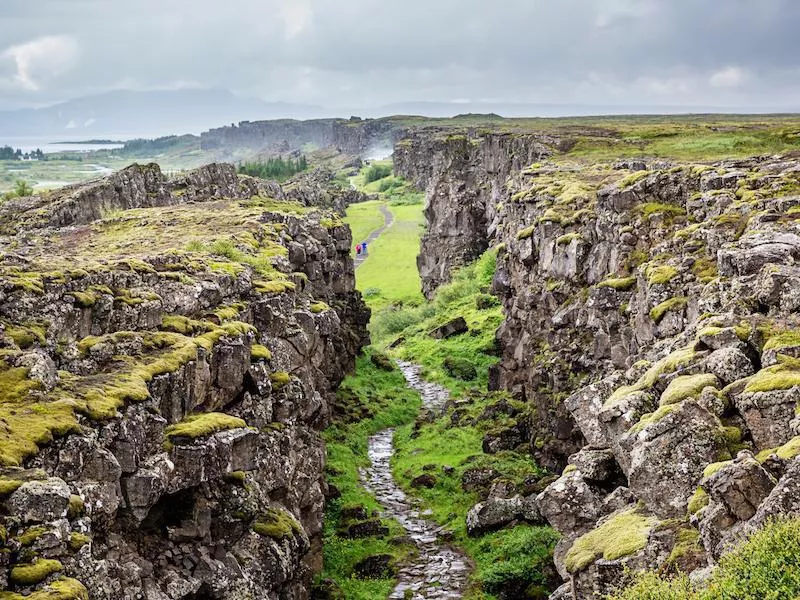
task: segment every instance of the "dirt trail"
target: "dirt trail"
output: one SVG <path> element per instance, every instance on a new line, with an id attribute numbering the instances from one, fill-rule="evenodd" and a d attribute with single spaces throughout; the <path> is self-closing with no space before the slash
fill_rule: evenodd
<path id="1" fill-rule="evenodd" d="M 373 242 L 388 228 L 393 224 L 394 218 L 391 212 L 385 204 L 381 204 L 379 208 L 384 217 L 384 224 L 379 228 L 372 232 L 366 240 L 353 240 L 353 244 L 355 245 L 366 241 L 368 251 Z M 368 258 L 369 254 L 362 254 L 364 253 L 355 255 L 354 262 L 355 269 L 358 267 Z"/>

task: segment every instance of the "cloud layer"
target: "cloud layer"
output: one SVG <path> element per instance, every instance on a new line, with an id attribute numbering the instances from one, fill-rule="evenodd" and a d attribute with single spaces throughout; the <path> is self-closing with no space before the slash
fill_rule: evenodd
<path id="1" fill-rule="evenodd" d="M 0 108 L 36 105 L 114 89 L 168 89 L 184 87 L 218 87 L 264 99 L 334 106 L 370 106 L 403 101 L 483 101 L 598 105 L 776 107 L 800 106 L 800 4 L 793 0 L 530 0 L 342 0 L 333 3 L 328 0 L 114 0 L 5 0 L 4 17 L 0 23 Z"/>

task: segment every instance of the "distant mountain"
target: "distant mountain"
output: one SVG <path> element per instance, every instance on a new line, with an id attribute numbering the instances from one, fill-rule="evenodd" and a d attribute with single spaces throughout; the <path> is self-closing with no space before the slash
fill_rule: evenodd
<path id="1" fill-rule="evenodd" d="M 0 136 L 63 136 L 71 139 L 113 135 L 116 139 L 186 133 L 197 133 L 222 124 L 242 121 L 287 118 L 307 119 L 331 116 L 321 107 L 297 104 L 266 102 L 256 99 L 237 96 L 227 90 L 207 89 L 184 89 L 186 90 L 141 92 L 121 90 L 80 98 L 43 108 L 0 111 Z"/>
<path id="2" fill-rule="evenodd" d="M 723 114 L 742 113 L 766 113 L 797 112 L 800 107 L 796 106 L 730 107 L 690 105 L 613 105 L 525 103 L 490 102 L 422 102 L 393 103 L 354 113 L 367 117 L 375 117 L 398 114 L 411 115 L 418 115 L 436 118 L 449 118 L 460 114 L 471 113 L 485 114 L 492 113 L 508 118 L 527 117 L 540 117 L 544 118 L 580 116 L 630 115 L 690 114 L 713 113 Z"/>

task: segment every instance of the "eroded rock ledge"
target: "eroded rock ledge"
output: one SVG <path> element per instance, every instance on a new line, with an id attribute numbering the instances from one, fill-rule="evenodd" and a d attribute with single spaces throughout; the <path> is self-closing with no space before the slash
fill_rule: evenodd
<path id="1" fill-rule="evenodd" d="M 20 199 L 0 207 L 0 359 L 0 543 L 0 588 L 24 594 L 48 588 L 66 598 L 174 600 L 205 598 L 307 599 L 311 573 L 318 566 L 324 495 L 324 447 L 318 432 L 328 422 L 328 401 L 367 340 L 368 311 L 354 287 L 350 233 L 335 214 L 308 205 L 347 202 L 318 179 L 286 188 L 238 176 L 231 165 L 211 165 L 169 181 L 155 165 L 133 166 L 105 179 L 34 198 Z"/>
<path id="2" fill-rule="evenodd" d="M 504 302 L 505 321 L 497 333 L 503 359 L 491 376 L 493 386 L 511 391 L 530 405 L 531 449 L 539 462 L 564 474 L 535 499 L 539 512 L 563 535 L 554 559 L 566 583 L 554 598 L 599 598 L 619 587 L 626 569 L 682 569 L 699 580 L 732 545 L 776 515 L 800 515 L 800 426 L 796 415 L 800 385 L 800 296 L 800 225 L 800 163 L 796 158 L 767 156 L 708 164 L 671 164 L 634 161 L 590 165 L 550 159 L 563 144 L 545 136 L 508 134 L 419 135 L 397 144 L 396 168 L 426 190 L 428 228 L 419 262 L 426 295 L 449 278 L 450 271 L 490 246 L 499 249 L 494 291 Z"/>

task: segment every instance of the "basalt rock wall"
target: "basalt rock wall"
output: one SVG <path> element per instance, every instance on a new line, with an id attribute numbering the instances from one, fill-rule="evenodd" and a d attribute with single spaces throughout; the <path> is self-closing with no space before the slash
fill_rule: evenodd
<path id="1" fill-rule="evenodd" d="M 490 375 L 491 384 L 528 401 L 532 425 L 531 450 L 538 462 L 564 474 L 533 500 L 544 518 L 563 535 L 554 559 L 565 583 L 554 598 L 600 598 L 620 586 L 628 569 L 681 569 L 701 583 L 722 555 L 773 516 L 800 514 L 797 471 L 798 451 L 797 391 L 800 379 L 796 282 L 800 240 L 796 217 L 800 200 L 800 165 L 795 158 L 768 156 L 706 164 L 624 161 L 592 164 L 546 157 L 557 153 L 560 143 L 541 136 L 492 135 L 413 138 L 396 146 L 396 168 L 427 191 L 427 230 L 419 261 L 425 292 L 429 297 L 454 269 L 491 246 L 498 252 L 494 291 L 503 301 L 505 320 L 497 335 L 503 358 Z M 616 553 L 630 535 L 638 542 Z"/>
<path id="2" fill-rule="evenodd" d="M 325 451 L 319 432 L 329 421 L 329 401 L 367 339 L 368 311 L 355 288 L 349 229 L 332 213 L 285 198 L 281 187 L 235 176 L 232 166 L 215 165 L 169 182 L 155 166 L 131 167 L 107 179 L 38 198 L 20 199 L 0 214 L 3 231 L 0 270 L 0 379 L 4 396 L 0 400 L 0 588 L 21 594 L 57 592 L 61 598 L 176 600 L 203 599 L 308 599 L 312 573 L 320 568 Z M 315 198 L 318 192 L 292 195 Z"/>

